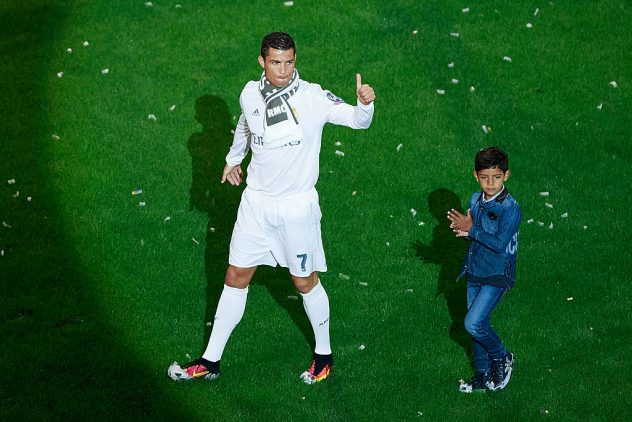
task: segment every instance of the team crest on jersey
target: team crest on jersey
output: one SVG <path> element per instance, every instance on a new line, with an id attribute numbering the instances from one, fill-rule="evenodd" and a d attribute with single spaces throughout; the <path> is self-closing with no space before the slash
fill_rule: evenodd
<path id="1" fill-rule="evenodd" d="M 328 91 L 327 90 L 326 95 L 328 99 L 336 104 L 339 104 L 344 103 L 344 100 L 343 100 L 332 93 Z"/>

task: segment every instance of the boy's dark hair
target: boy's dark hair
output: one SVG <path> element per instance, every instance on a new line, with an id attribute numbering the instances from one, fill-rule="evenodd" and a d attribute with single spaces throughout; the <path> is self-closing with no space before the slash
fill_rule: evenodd
<path id="1" fill-rule="evenodd" d="M 508 158 L 507 154 L 501 149 L 497 147 L 488 147 L 480 150 L 475 157 L 475 171 L 477 172 L 481 170 L 493 168 L 500 168 L 505 173 L 509 169 Z"/>
<path id="2" fill-rule="evenodd" d="M 296 47 L 294 41 L 290 35 L 286 33 L 280 32 L 272 32 L 264 37 L 261 44 L 261 56 L 265 59 L 268 55 L 270 47 L 272 48 L 284 51 L 291 49 L 293 49 L 296 55 Z"/>

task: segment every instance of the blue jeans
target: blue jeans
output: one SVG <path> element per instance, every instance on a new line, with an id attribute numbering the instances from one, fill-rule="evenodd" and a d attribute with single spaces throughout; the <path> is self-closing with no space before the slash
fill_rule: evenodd
<path id="1" fill-rule="evenodd" d="M 465 317 L 464 326 L 472 337 L 473 341 L 474 367 L 476 371 L 489 372 L 492 360 L 499 360 L 505 357 L 508 353 L 501 341 L 494 331 L 491 324 L 491 316 L 495 308 L 502 298 L 508 289 L 490 285 L 468 282 L 467 285 L 467 293 L 468 311 Z"/>

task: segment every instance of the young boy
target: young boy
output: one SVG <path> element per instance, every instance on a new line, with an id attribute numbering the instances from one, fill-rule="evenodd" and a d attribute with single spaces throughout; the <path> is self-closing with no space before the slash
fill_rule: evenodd
<path id="1" fill-rule="evenodd" d="M 503 389 L 508 383 L 511 375 L 514 355 L 507 350 L 493 329 L 490 321 L 493 311 L 505 294 L 514 284 L 519 225 L 523 215 L 518 204 L 508 192 L 504 184 L 510 176 L 507 153 L 496 147 L 489 147 L 479 151 L 475 158 L 475 169 L 473 174 L 483 191 L 473 193 L 466 216 L 453 209 L 448 212 L 448 218 L 451 222 L 450 226 L 457 237 L 464 237 L 471 242 L 465 258 L 463 271 L 459 278 L 466 274 L 467 284 L 467 298 L 468 310 L 464 323 L 465 329 L 472 335 L 475 374 L 469 382 L 461 384 L 459 390 L 465 393 L 488 390 L 497 391 Z"/>

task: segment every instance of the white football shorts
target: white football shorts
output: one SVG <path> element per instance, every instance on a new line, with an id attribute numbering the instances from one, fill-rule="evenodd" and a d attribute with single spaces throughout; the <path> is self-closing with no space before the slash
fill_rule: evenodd
<path id="1" fill-rule="evenodd" d="M 233 231 L 230 246 L 229 263 L 237 267 L 246 268 L 262 265 L 287 267 L 293 276 L 306 277 L 315 271 L 324 273 L 327 269 L 321 234 L 320 220 L 322 216 L 318 201 L 318 194 L 315 189 L 303 196 L 296 198 L 273 199 L 246 187 L 242 195 L 236 222 Z"/>

